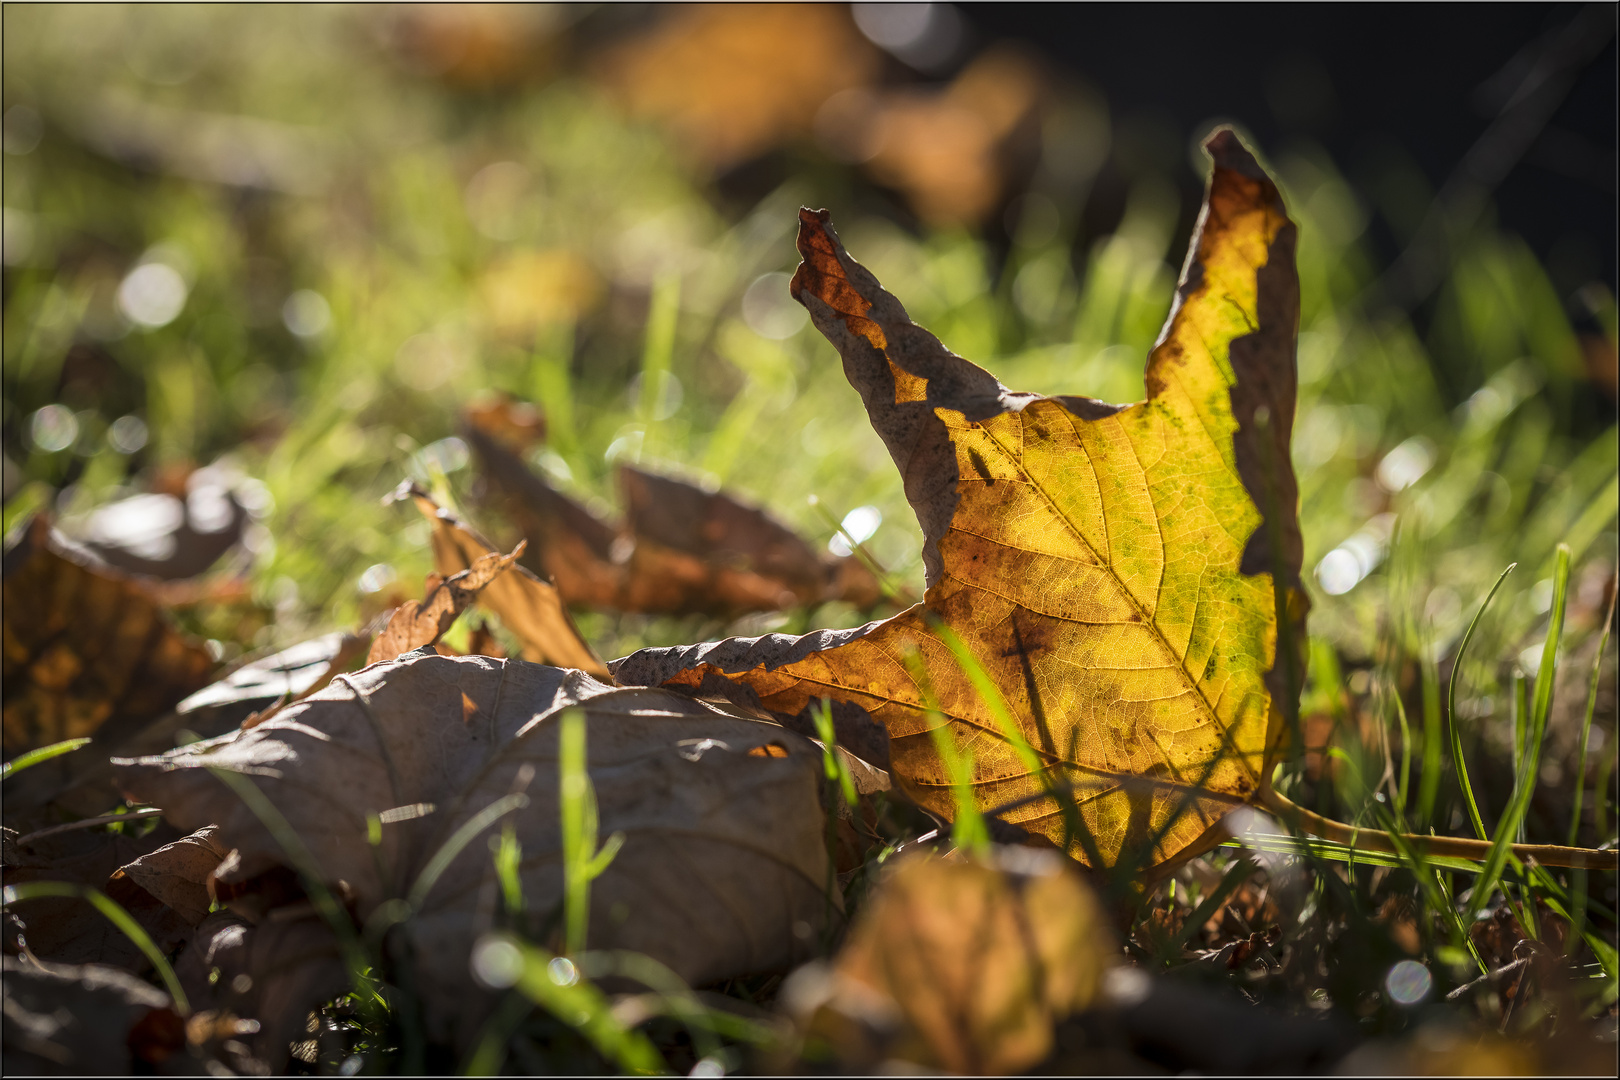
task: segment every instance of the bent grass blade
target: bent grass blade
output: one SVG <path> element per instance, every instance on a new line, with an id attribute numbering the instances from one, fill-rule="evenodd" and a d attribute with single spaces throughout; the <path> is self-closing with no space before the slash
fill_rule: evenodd
<path id="1" fill-rule="evenodd" d="M 92 741 L 90 737 L 79 737 L 37 748 L 26 752 L 0 766 L 0 781 L 7 779 L 16 773 L 45 761 L 76 751 Z"/>
<path id="2" fill-rule="evenodd" d="M 1470 622 L 1458 646 L 1447 688 L 1446 718 L 1449 725 L 1452 757 L 1471 823 L 1479 839 L 1484 840 L 1488 838 L 1473 790 L 1462 748 L 1461 735 L 1456 712 L 1456 694 L 1457 684 L 1469 643 L 1480 621 L 1507 577 L 1516 567 L 1518 563 L 1512 563 L 1501 573 Z"/>
<path id="3" fill-rule="evenodd" d="M 1494 839 L 1471 900 L 1473 911 L 1482 913 L 1506 866 L 1513 838 L 1519 833 L 1528 810 L 1536 783 L 1542 742 L 1553 694 L 1553 681 L 1564 621 L 1570 570 L 1570 548 L 1560 543 L 1556 556 L 1552 610 L 1542 657 L 1536 676 L 1532 707 L 1527 722 L 1524 743 L 1509 804 L 1498 823 Z"/>
<path id="4" fill-rule="evenodd" d="M 5 887 L 0 897 L 0 908 L 8 907 L 17 902 L 43 897 L 75 897 L 87 901 L 118 928 L 142 953 L 155 969 L 174 1002 L 177 1012 L 183 1017 L 189 1016 L 191 1011 L 189 1001 L 172 967 L 150 936 L 122 906 L 99 890 L 89 886 L 57 881 L 35 881 Z"/>

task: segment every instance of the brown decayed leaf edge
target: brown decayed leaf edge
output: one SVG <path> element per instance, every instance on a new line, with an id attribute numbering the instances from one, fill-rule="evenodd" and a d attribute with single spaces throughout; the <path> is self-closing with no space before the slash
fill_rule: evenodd
<path id="1" fill-rule="evenodd" d="M 480 603 L 499 618 L 502 624 L 523 643 L 523 658 L 532 662 L 580 669 L 600 679 L 612 680 L 606 666 L 579 632 L 556 588 L 519 564 L 486 585 L 480 596 Z M 477 559 L 496 552 L 495 547 L 448 511 L 440 508 L 422 488 L 407 481 L 392 495 L 395 500 L 409 497 L 434 527 L 431 540 L 436 571 L 447 578 L 471 567 Z"/>
<path id="2" fill-rule="evenodd" d="M 566 603 L 619 611 L 654 613 L 701 612 L 727 616 L 842 600 L 865 610 L 880 601 L 879 583 L 858 559 L 818 555 L 804 539 L 763 510 L 720 491 L 711 491 L 682 479 L 620 465 L 616 474 L 626 510 L 623 522 L 604 521 L 554 488 L 490 433 L 470 421 L 462 432 L 475 451 L 500 508 L 533 543 L 528 562 L 553 580 Z"/>
<path id="3" fill-rule="evenodd" d="M 503 556 L 496 552 L 476 557 L 469 568 L 444 577 L 435 574 L 429 580 L 427 594 L 422 601 L 408 600 L 397 609 L 371 646 L 367 658 L 368 665 L 393 659 L 406 652 L 436 643 L 449 629 L 456 619 L 502 572 L 507 570 L 524 550 L 525 542 L 520 541 L 512 553 Z"/>

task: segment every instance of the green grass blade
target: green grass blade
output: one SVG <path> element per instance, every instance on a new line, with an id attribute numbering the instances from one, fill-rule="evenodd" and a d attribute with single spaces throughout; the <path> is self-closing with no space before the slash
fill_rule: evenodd
<path id="1" fill-rule="evenodd" d="M 1441 725 L 1438 680 L 1435 658 L 1425 645 L 1419 663 L 1421 680 L 1423 713 L 1422 718 L 1422 773 L 1420 779 L 1416 820 L 1419 829 L 1427 828 L 1433 821 L 1435 805 L 1438 795 L 1441 766 Z"/>
<path id="2" fill-rule="evenodd" d="M 99 890 L 80 884 L 52 881 L 35 881 L 5 887 L 0 898 L 0 907 L 7 907 L 16 902 L 42 897 L 76 897 L 87 901 L 117 927 L 142 953 L 153 966 L 175 1003 L 176 1010 L 182 1017 L 191 1014 L 189 1002 L 171 965 L 147 932 L 123 907 Z"/>
<path id="3" fill-rule="evenodd" d="M 812 703 L 812 716 L 824 750 L 824 771 L 828 780 L 837 782 L 847 806 L 853 807 L 857 804 L 858 796 L 853 777 L 847 765 L 836 753 L 836 736 L 831 714 L 830 698 L 824 697 Z"/>
<path id="4" fill-rule="evenodd" d="M 586 865 L 585 872 L 587 880 L 593 881 L 603 873 L 612 862 L 628 838 L 623 831 L 617 831 L 612 834 Z"/>
<path id="5" fill-rule="evenodd" d="M 606 996 L 593 984 L 573 974 L 573 964 L 557 965 L 565 974 L 559 979 L 552 963 L 560 958 L 537 946 L 513 941 L 513 945 L 522 957 L 523 968 L 515 987 L 532 1001 L 575 1029 L 605 1057 L 630 1074 L 649 1075 L 667 1072 L 667 1066 L 655 1047 L 646 1036 L 619 1023 Z"/>
<path id="6" fill-rule="evenodd" d="M 14 774 L 37 764 L 75 751 L 91 742 L 89 736 L 67 740 L 34 749 L 26 752 L 0 766 L 0 782 Z"/>
<path id="7" fill-rule="evenodd" d="M 1558 550 L 1554 578 L 1553 606 L 1541 662 L 1537 672 L 1534 702 L 1528 721 L 1524 749 L 1516 771 L 1515 785 L 1506 810 L 1498 823 L 1492 845 L 1472 896 L 1471 907 L 1477 913 L 1482 913 L 1507 864 L 1512 840 L 1519 832 L 1528 811 L 1536 782 L 1542 739 L 1552 699 L 1553 680 L 1564 620 L 1570 569 L 1570 552 L 1568 546 L 1560 544 Z"/>
<path id="8" fill-rule="evenodd" d="M 1516 568 L 1517 563 L 1512 563 L 1501 573 L 1470 622 L 1458 647 L 1447 689 L 1446 717 L 1450 730 L 1450 738 L 1453 761 L 1472 825 L 1479 839 L 1484 840 L 1488 837 L 1470 781 L 1462 747 L 1458 718 L 1456 712 L 1456 688 L 1468 645 L 1480 620 L 1509 574 Z"/>
<path id="9" fill-rule="evenodd" d="M 1094 865 L 1101 865 L 1090 836 L 1086 830 L 1072 791 L 1065 782 L 1053 778 L 1027 740 L 1013 717 L 999 688 L 973 653 L 953 631 L 935 618 L 929 618 L 930 630 L 947 646 L 959 667 L 991 712 L 1003 734 L 1014 748 L 1022 764 L 1041 784 L 1057 804 L 1065 824 L 1065 851 L 1074 839 L 1080 839 Z"/>
<path id="10" fill-rule="evenodd" d="M 587 770 L 586 736 L 582 709 L 567 709 L 558 719 L 559 811 L 564 870 L 564 907 L 565 947 L 568 954 L 576 955 L 584 950 L 588 930 L 589 864 L 595 849 L 598 821 Z M 649 327 L 649 342 L 653 333 Z"/>
<path id="11" fill-rule="evenodd" d="M 1390 693 L 1390 698 L 1393 702 L 1401 736 L 1401 749 L 1399 770 L 1394 795 L 1397 815 L 1401 820 L 1405 820 L 1408 796 L 1410 767 L 1410 728 L 1403 702 L 1398 693 Z"/>
<path id="12" fill-rule="evenodd" d="M 980 856 L 987 854 L 990 844 L 988 829 L 972 793 L 973 759 L 970 751 L 957 747 L 949 723 L 942 714 L 929 709 L 928 716 L 932 725 L 930 731 L 936 750 L 945 766 L 955 801 L 956 814 L 952 824 L 952 843 L 959 849 Z"/>
<path id="13" fill-rule="evenodd" d="M 599 810 L 587 763 L 585 719 L 583 710 L 573 708 L 564 711 L 558 720 L 559 811 L 564 870 L 564 913 L 565 943 L 570 956 L 584 951 L 588 930 L 590 883 L 607 869 L 625 842 L 625 834 L 616 831 L 598 851 Z"/>
<path id="14" fill-rule="evenodd" d="M 1512 695 L 1510 699 L 1510 716 L 1513 732 L 1511 751 L 1511 764 L 1515 777 L 1524 759 L 1530 722 L 1531 711 L 1528 678 L 1521 672 L 1514 672 L 1512 684 Z"/>
<path id="15" fill-rule="evenodd" d="M 641 983 L 657 995 L 666 1014 L 680 1021 L 690 1032 L 694 1048 L 700 1057 L 713 1057 L 721 1051 L 720 1037 L 729 1037 L 755 1045 L 765 1045 L 775 1040 L 773 1032 L 764 1025 L 705 1006 L 699 1001 L 685 981 L 671 969 L 646 954 L 624 950 L 589 952 L 580 956 L 580 971 L 592 978 L 614 975 Z"/>
<path id="16" fill-rule="evenodd" d="M 528 806 L 530 800 L 526 794 L 520 792 L 510 794 L 490 804 L 462 824 L 434 854 L 418 875 L 407 895 L 406 902 L 413 913 L 419 911 L 439 878 L 466 846 L 477 836 L 507 814 Z"/>
<path id="17" fill-rule="evenodd" d="M 958 746 L 949 722 L 940 710 L 921 657 L 913 650 L 904 654 L 903 659 L 924 700 L 930 735 L 950 780 L 955 807 L 955 815 L 952 822 L 952 842 L 959 849 L 977 855 L 987 854 L 990 847 L 989 831 L 972 790 L 973 762 L 971 752 Z"/>
<path id="18" fill-rule="evenodd" d="M 1575 774 L 1575 788 L 1567 840 L 1568 846 L 1576 846 L 1582 809 L 1589 738 L 1594 717 L 1602 666 L 1615 614 L 1615 600 L 1620 597 L 1620 587 L 1612 595 L 1604 618 L 1603 629 L 1593 664 L 1579 745 L 1578 765 Z"/>
<path id="19" fill-rule="evenodd" d="M 523 912 L 524 906 L 520 871 L 522 859 L 522 847 L 512 822 L 507 821 L 500 837 L 491 839 L 493 861 L 502 896 L 503 905 L 509 916 L 515 917 Z"/>

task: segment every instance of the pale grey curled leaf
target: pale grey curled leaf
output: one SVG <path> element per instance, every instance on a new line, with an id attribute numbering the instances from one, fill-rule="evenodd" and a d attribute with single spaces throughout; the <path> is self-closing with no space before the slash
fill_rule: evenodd
<path id="1" fill-rule="evenodd" d="M 652 955 L 695 986 L 753 972 L 782 970 L 805 958 L 839 900 L 828 897 L 819 747 L 752 710 L 657 689 L 611 687 L 579 671 L 484 657 L 442 657 L 422 649 L 340 679 L 257 727 L 153 757 L 119 761 L 119 784 L 131 795 L 164 807 L 170 821 L 186 829 L 217 823 L 221 842 L 236 852 L 219 869 L 215 888 L 223 898 L 251 891 L 291 863 L 252 811 L 209 768 L 247 774 L 296 830 L 325 880 L 364 922 L 388 901 L 403 898 L 442 844 L 474 815 L 517 790 L 527 790 L 529 805 L 509 816 L 522 847 L 521 875 L 530 931 L 542 937 L 559 925 L 562 873 L 558 820 L 557 731 L 562 711 L 576 705 L 585 710 L 589 769 L 600 808 L 600 839 L 622 830 L 627 843 L 592 889 L 589 947 L 630 949 Z M 501 901 L 486 834 L 468 843 L 427 895 L 420 911 L 390 943 L 406 957 L 433 1036 L 465 1045 L 483 1012 L 468 963 L 476 938 L 494 926 Z M 378 849 L 367 843 L 367 816 L 425 804 L 431 813 L 385 815 Z"/>

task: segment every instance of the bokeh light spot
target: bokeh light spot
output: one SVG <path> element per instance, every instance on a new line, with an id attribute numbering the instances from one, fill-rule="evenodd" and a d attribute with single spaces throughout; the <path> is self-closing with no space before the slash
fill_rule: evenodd
<path id="1" fill-rule="evenodd" d="M 359 578 L 358 586 L 361 592 L 370 594 L 378 592 L 396 579 L 395 569 L 390 565 L 383 562 L 370 566 Z"/>
<path id="2" fill-rule="evenodd" d="M 1424 1000 L 1432 989 L 1433 981 L 1429 970 L 1422 964 L 1413 960 L 1403 960 L 1393 966 L 1386 977 L 1385 987 L 1390 999 L 1402 1005 L 1414 1005 Z"/>
<path id="3" fill-rule="evenodd" d="M 792 298 L 789 289 L 790 275 L 780 272 L 763 274 L 749 286 L 742 300 L 743 319 L 751 329 L 762 337 L 772 340 L 783 340 L 797 332 L 806 324 L 808 317 L 806 310 Z"/>
<path id="4" fill-rule="evenodd" d="M 329 328 L 331 321 L 331 310 L 327 301 L 320 293 L 307 289 L 300 289 L 291 294 L 283 305 L 282 318 L 287 329 L 298 337 L 308 339 L 318 336 Z"/>
<path id="5" fill-rule="evenodd" d="M 121 454 L 132 454 L 145 447 L 149 436 L 147 425 L 138 416 L 126 415 L 115 420 L 109 427 L 107 435 L 108 442 L 112 449 Z"/>
<path id="6" fill-rule="evenodd" d="M 846 557 L 852 554 L 854 550 L 851 541 L 855 544 L 863 543 L 875 534 L 882 521 L 881 511 L 875 506 L 868 505 L 855 508 L 848 513 L 841 522 L 841 531 L 832 537 L 828 544 L 829 552 L 840 557 Z"/>
<path id="7" fill-rule="evenodd" d="M 511 941 L 497 937 L 489 937 L 482 940 L 475 946 L 472 961 L 473 972 L 480 982 L 492 988 L 501 989 L 515 985 L 523 973 L 524 961 L 521 952 Z"/>
<path id="8" fill-rule="evenodd" d="M 64 405 L 52 404 L 41 408 L 33 414 L 30 424 L 30 434 L 35 447 L 46 452 L 58 452 L 70 446 L 78 436 L 79 424 L 73 412 Z"/>
<path id="9" fill-rule="evenodd" d="M 1362 577 L 1360 564 L 1353 554 L 1345 550 L 1336 548 L 1325 556 L 1316 568 L 1316 575 L 1323 590 L 1330 595 L 1342 595 L 1358 584 Z"/>
<path id="10" fill-rule="evenodd" d="M 183 309 L 187 300 L 188 288 L 184 279 L 175 268 L 161 262 L 149 262 L 136 267 L 121 282 L 117 295 L 119 310 L 134 323 L 150 328 L 162 327 L 173 321 Z"/>

